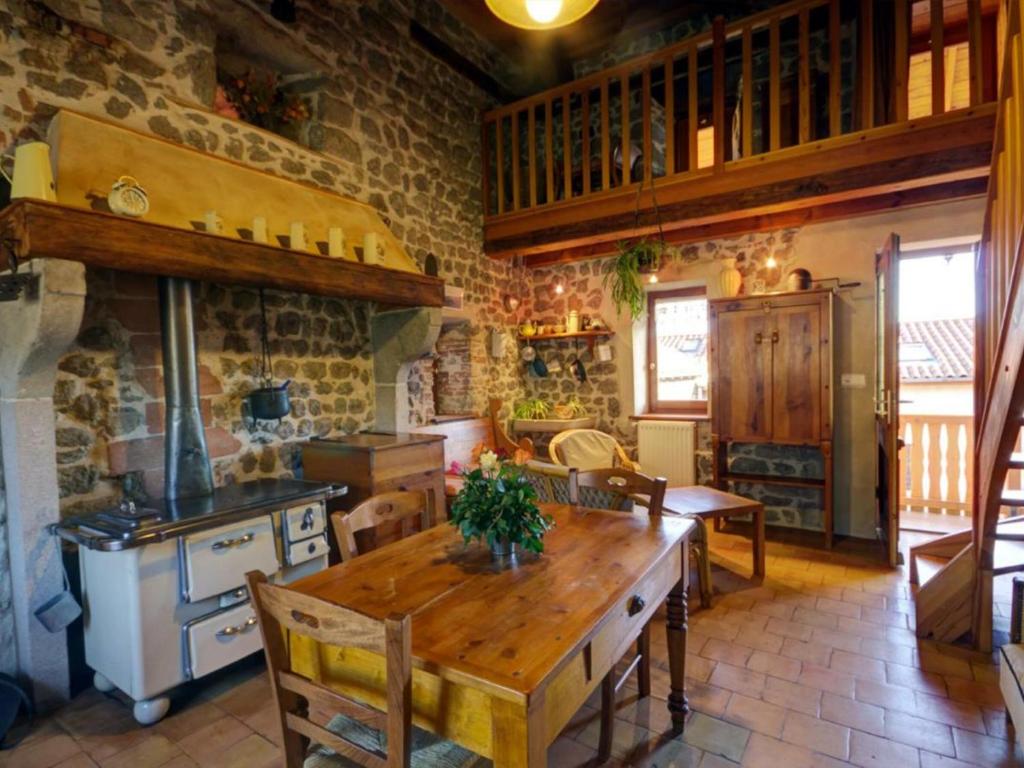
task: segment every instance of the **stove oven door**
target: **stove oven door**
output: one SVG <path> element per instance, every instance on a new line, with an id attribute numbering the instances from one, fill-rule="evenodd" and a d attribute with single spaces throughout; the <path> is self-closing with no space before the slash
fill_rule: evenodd
<path id="1" fill-rule="evenodd" d="M 180 545 L 183 598 L 188 602 L 195 602 L 245 586 L 245 573 L 258 569 L 269 576 L 276 573 L 280 566 L 277 555 L 272 518 L 267 515 L 181 538 Z"/>

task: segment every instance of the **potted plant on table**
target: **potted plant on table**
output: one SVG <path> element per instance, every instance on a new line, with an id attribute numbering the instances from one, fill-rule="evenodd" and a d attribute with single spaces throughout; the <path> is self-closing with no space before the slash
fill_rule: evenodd
<path id="1" fill-rule="evenodd" d="M 514 562 L 518 548 L 539 554 L 544 551 L 543 537 L 553 524 L 553 518 L 541 512 L 536 503 L 537 493 L 526 477 L 522 464 L 502 457 L 480 445 L 473 452 L 480 466 L 463 472 L 464 484 L 452 504 L 450 522 L 459 530 L 467 544 L 475 538 L 488 544 L 494 560 L 501 562 Z M 515 458 L 525 462 L 525 457 L 519 456 Z"/>

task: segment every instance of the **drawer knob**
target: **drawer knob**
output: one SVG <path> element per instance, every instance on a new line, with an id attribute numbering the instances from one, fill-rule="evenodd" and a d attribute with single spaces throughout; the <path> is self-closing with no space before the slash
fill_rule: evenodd
<path id="1" fill-rule="evenodd" d="M 238 538 L 232 538 L 226 539 L 216 542 L 212 545 L 212 549 L 217 551 L 239 547 L 254 540 L 256 534 L 249 532 Z"/>
<path id="2" fill-rule="evenodd" d="M 628 615 L 632 617 L 642 612 L 646 606 L 646 601 L 639 595 L 635 595 L 629 600 L 628 611 Z"/>
<path id="3" fill-rule="evenodd" d="M 228 626 L 223 628 L 217 632 L 217 637 L 231 637 L 248 631 L 257 624 L 257 620 L 256 616 L 250 616 L 243 624 L 232 626 Z"/>

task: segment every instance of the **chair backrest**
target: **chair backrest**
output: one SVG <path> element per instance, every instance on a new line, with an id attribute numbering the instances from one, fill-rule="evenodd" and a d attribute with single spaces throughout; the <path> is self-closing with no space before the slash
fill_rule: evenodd
<path id="1" fill-rule="evenodd" d="M 537 492 L 539 501 L 543 503 L 555 503 L 577 505 L 579 501 L 579 494 L 576 469 L 534 460 L 528 462 L 524 467 L 525 477 Z"/>
<path id="2" fill-rule="evenodd" d="M 421 426 L 411 430 L 415 434 L 431 434 L 445 436 L 444 452 L 446 472 L 454 461 L 465 468 L 474 465 L 473 451 L 481 444 L 491 450 L 502 451 L 511 457 L 519 450 L 524 451 L 531 458 L 534 454 L 534 446 L 529 438 L 522 438 L 517 442 L 512 440 L 504 431 L 500 417 L 501 400 L 492 397 L 488 405 L 488 415 L 483 417 L 458 419 Z"/>
<path id="3" fill-rule="evenodd" d="M 654 478 L 635 472 L 619 468 L 607 468 L 578 473 L 580 506 L 601 509 L 626 510 L 634 504 L 645 507 L 650 515 L 658 515 L 662 513 L 667 481 L 664 477 Z"/>
<path id="4" fill-rule="evenodd" d="M 361 551 L 356 540 L 356 534 L 390 523 L 401 524 L 400 539 L 413 533 L 412 521 L 418 517 L 420 521 L 420 530 L 425 530 L 436 521 L 436 500 L 432 489 L 421 491 L 402 491 L 379 494 L 364 501 L 350 511 L 339 510 L 333 513 L 331 518 L 342 561 L 347 561 L 370 549 L 366 546 Z"/>
<path id="5" fill-rule="evenodd" d="M 398 615 L 379 620 L 287 588 L 270 584 L 263 572 L 251 571 L 246 577 L 252 602 L 259 622 L 274 698 L 279 714 L 287 768 L 302 768 L 309 739 L 363 765 L 378 768 L 408 768 L 411 756 L 412 678 L 411 617 Z M 387 713 L 342 695 L 292 670 L 290 652 L 290 638 L 297 635 L 310 638 L 321 644 L 362 649 L 385 656 L 387 697 Z M 369 749 L 322 727 L 309 718 L 309 710 L 314 709 L 340 714 L 387 734 L 387 752 Z"/>
<path id="6" fill-rule="evenodd" d="M 554 463 L 577 468 L 581 472 L 596 469 L 619 467 L 632 470 L 637 469 L 636 465 L 628 458 L 624 450 L 614 437 L 597 429 L 570 429 L 557 434 L 549 443 L 549 454 Z"/>

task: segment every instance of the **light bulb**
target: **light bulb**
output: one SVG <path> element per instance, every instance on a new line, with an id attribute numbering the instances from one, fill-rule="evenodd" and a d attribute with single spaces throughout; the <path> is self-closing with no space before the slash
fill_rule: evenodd
<path id="1" fill-rule="evenodd" d="M 648 281 L 650 284 L 654 284 L 658 283 L 658 276 L 655 274 L 651 274 Z"/>
<path id="2" fill-rule="evenodd" d="M 774 255 L 770 255 L 766 261 L 765 266 L 769 269 L 773 269 L 777 267 L 777 262 Z"/>
<path id="3" fill-rule="evenodd" d="M 563 0 L 525 0 L 525 4 L 527 12 L 532 19 L 538 23 L 545 24 L 552 22 L 558 17 L 562 10 Z"/>
<path id="4" fill-rule="evenodd" d="M 554 289 L 556 294 L 560 295 L 564 293 L 564 287 L 562 284 L 558 283 L 559 284 L 556 284 Z"/>

